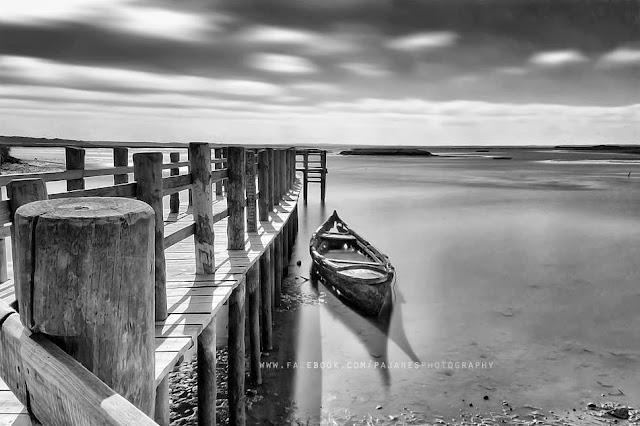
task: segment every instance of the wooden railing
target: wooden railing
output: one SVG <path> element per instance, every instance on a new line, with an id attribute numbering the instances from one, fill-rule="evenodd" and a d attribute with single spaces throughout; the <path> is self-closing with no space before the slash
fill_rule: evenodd
<path id="1" fill-rule="evenodd" d="M 12 222 L 19 207 L 38 200 L 84 197 L 125 197 L 143 201 L 153 209 L 155 240 L 154 255 L 155 321 L 163 321 L 167 316 L 165 249 L 185 239 L 194 236 L 196 273 L 209 274 L 215 272 L 213 224 L 228 216 L 229 249 L 244 249 L 245 230 L 256 231 L 256 220 L 267 220 L 269 214 L 295 183 L 295 148 L 250 150 L 238 146 L 215 150 L 216 158 L 211 159 L 212 150 L 207 143 L 191 143 L 188 147 L 190 161 L 180 161 L 179 155 L 172 154 L 170 163 L 163 164 L 163 155 L 157 151 L 133 154 L 133 167 L 128 166 L 128 153 L 124 147 L 114 147 L 114 167 L 89 170 L 84 170 L 84 153 L 78 147 L 67 147 L 67 171 L 0 176 L 0 186 L 5 186 L 9 200 L 0 201 L 0 249 L 4 248 L 4 238 L 16 233 Z M 87 418 L 99 419 L 99 424 L 154 424 L 149 418 L 45 337 L 30 333 L 29 324 L 22 324 L 14 310 L 0 303 L 0 374 L 20 400 L 44 424 L 87 424 Z M 189 191 L 189 209 L 193 215 L 193 222 L 165 236 L 163 197 L 170 196 L 170 213 L 177 213 L 181 191 Z M 114 185 L 84 190 L 84 179 L 97 176 L 114 176 Z M 48 195 L 45 182 L 67 180 L 67 192 Z M 227 209 L 213 214 L 213 197 L 222 193 L 223 185 L 226 189 Z M 288 251 L 287 244 L 292 244 L 290 230 L 274 250 Z M 276 276 L 280 268 L 276 267 L 275 293 L 278 301 L 281 277 Z M 271 323 L 269 314 L 268 327 L 261 332 L 271 342 Z M 14 277 L 21 273 L 20 266 L 14 263 Z M 0 264 L 6 269 L 4 253 L 0 252 Z M 14 252 L 19 249 L 14 234 L 12 240 Z M 189 167 L 188 174 L 180 174 L 180 168 Z M 170 169 L 170 176 L 163 177 L 162 170 Z M 134 182 L 128 183 L 129 173 L 134 173 Z M 164 380 L 163 385 L 163 393 L 169 391 Z M 283 263 L 281 254 L 273 259 Z M 41 361 L 37 366 L 28 357 Z M 62 402 L 63 410 L 53 407 Z M 147 407 L 143 410 L 148 415 L 152 414 Z"/>

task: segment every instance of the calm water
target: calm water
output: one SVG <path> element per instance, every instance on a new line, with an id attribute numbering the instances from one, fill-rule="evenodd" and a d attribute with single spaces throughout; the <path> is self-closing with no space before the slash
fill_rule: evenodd
<path id="1" fill-rule="evenodd" d="M 321 303 L 289 313 L 290 327 L 278 343 L 277 357 L 285 379 L 268 385 L 267 393 L 277 394 L 282 405 L 290 404 L 295 417 L 330 424 L 350 414 L 389 418 L 406 411 L 452 418 L 471 401 L 479 412 L 496 411 L 506 399 L 513 407 L 532 407 L 558 411 L 584 407 L 587 401 L 614 401 L 636 405 L 640 400 L 640 383 L 638 379 L 640 308 L 640 156 L 548 151 L 514 151 L 479 153 L 469 150 L 467 157 L 441 158 L 387 158 L 330 156 L 326 206 L 320 206 L 318 186 L 311 186 L 308 206 L 300 205 L 300 233 L 290 272 L 301 282 L 309 276 L 308 238 L 335 208 L 347 223 L 389 256 L 397 271 L 399 298 L 388 337 L 371 323 L 348 309 L 321 285 L 302 284 L 303 292 L 320 297 Z M 481 155 L 507 155 L 513 160 L 494 160 Z M 308 366 L 307 362 L 324 362 L 324 368 Z M 382 362 L 391 363 L 392 369 L 380 368 Z"/>
<path id="2" fill-rule="evenodd" d="M 326 206 L 319 206 L 317 186 L 312 186 L 308 207 L 300 209 L 301 227 L 295 260 L 302 260 L 304 267 L 291 269 L 296 275 L 308 277 L 308 235 L 336 208 L 347 223 L 389 256 L 397 270 L 401 303 L 395 314 L 388 341 L 378 329 L 341 304 L 320 284 L 317 290 L 325 303 L 305 307 L 297 313 L 297 344 L 293 357 L 302 362 L 292 374 L 293 398 L 300 418 L 331 420 L 345 418 L 344 412 L 390 419 L 405 409 L 453 417 L 472 400 L 480 411 L 499 411 L 502 399 L 517 407 L 532 406 L 555 411 L 584 407 L 587 401 L 616 401 L 637 404 L 640 399 L 638 375 L 640 311 L 640 158 L 621 155 L 551 152 L 512 151 L 492 154 L 513 156 L 512 161 L 477 157 L 455 158 L 387 158 L 330 156 Z M 422 368 L 410 366 L 411 352 L 401 349 L 402 329 Z M 333 368 L 303 368 L 306 360 L 324 361 Z M 486 363 L 486 368 L 463 369 L 462 363 Z M 384 360 L 395 364 L 393 369 L 375 368 Z M 610 396 L 620 388 L 624 396 Z"/>

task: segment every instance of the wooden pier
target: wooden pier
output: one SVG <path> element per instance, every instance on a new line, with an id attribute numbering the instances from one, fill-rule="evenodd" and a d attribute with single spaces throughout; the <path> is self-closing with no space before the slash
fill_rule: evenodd
<path id="1" fill-rule="evenodd" d="M 183 161 L 174 153 L 164 165 L 162 153 L 136 153 L 130 168 L 126 148 L 114 145 L 114 168 L 85 171 L 83 149 L 67 147 L 67 171 L 0 177 L 0 185 L 6 186 L 9 199 L 0 202 L 0 238 L 12 237 L 13 267 L 0 289 L 0 425 L 58 424 L 71 425 L 103 424 L 114 425 L 169 424 L 169 374 L 187 351 L 195 345 L 198 363 L 198 424 L 216 425 L 216 318 L 226 302 L 229 308 L 229 405 L 230 425 L 245 425 L 245 355 L 250 359 L 249 377 L 254 384 L 261 384 L 260 353 L 272 349 L 272 311 L 279 304 L 280 286 L 297 233 L 297 204 L 301 183 L 296 175 L 296 153 L 295 148 L 250 150 L 238 146 L 212 150 L 207 143 L 189 143 L 189 161 Z M 126 245 L 136 252 L 123 257 L 130 267 L 122 267 L 119 253 L 91 259 L 91 271 L 85 271 L 87 262 L 78 261 L 85 251 L 112 253 L 119 240 L 134 232 Z M 113 175 L 114 186 L 84 190 L 86 177 Z M 97 241 L 84 246 L 72 237 L 78 228 L 88 227 Z M 47 194 L 45 181 L 67 180 L 67 193 Z M 67 288 L 54 301 L 51 290 L 40 291 L 55 279 Z M 131 374 L 130 358 L 143 359 L 145 353 L 152 353 L 153 367 L 144 362 L 134 366 L 140 374 Z M 97 294 L 71 296 L 73 280 L 82 289 L 98 288 Z M 144 325 L 148 314 L 155 338 L 146 340 L 147 332 L 133 333 Z M 93 351 L 101 355 L 88 356 L 83 341 L 106 345 Z M 121 283 L 107 279 L 114 270 L 120 270 Z M 177 194 L 189 190 L 189 201 L 181 204 Z M 106 326 L 88 330 L 84 326 L 102 321 Z M 122 306 L 131 306 L 132 312 L 123 320 Z M 60 262 L 70 262 L 77 267 L 70 273 Z M 68 212 L 51 218 L 42 211 Z M 122 210 L 127 213 L 110 221 L 105 219 Z M 170 197 L 169 208 L 163 209 L 163 197 Z M 112 362 L 115 367 L 106 372 L 104 362 Z M 113 352 L 113 359 L 105 360 L 104 351 Z M 98 229 L 105 232 L 113 238 L 99 237 Z M 245 331 L 249 336 L 250 347 L 245 349 Z M 118 231 L 112 235 L 105 221 Z M 127 290 L 134 282 L 141 290 Z M 119 288 L 103 289 L 113 283 Z M 46 319 L 40 311 L 52 313 Z M 135 181 L 127 182 L 133 172 Z"/>
<path id="2" fill-rule="evenodd" d="M 305 204 L 308 199 L 308 189 L 309 183 L 316 183 L 320 184 L 320 199 L 323 204 L 325 201 L 326 190 L 327 162 L 326 157 L 327 153 L 325 150 L 313 149 L 301 149 L 296 151 L 296 170 L 303 173 L 303 197 Z"/>

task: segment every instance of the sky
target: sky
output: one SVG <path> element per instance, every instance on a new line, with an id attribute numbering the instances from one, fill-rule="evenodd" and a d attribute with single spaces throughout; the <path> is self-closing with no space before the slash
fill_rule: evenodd
<path id="1" fill-rule="evenodd" d="M 0 134 L 38 137 L 130 141 L 204 141 L 223 143 L 434 145 L 530 145 L 640 143 L 640 0 L 79 0 L 0 0 Z"/>

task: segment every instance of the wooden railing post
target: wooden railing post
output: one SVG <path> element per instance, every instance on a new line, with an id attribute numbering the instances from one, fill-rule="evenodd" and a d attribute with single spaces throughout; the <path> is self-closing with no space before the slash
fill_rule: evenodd
<path id="1" fill-rule="evenodd" d="M 65 147 L 66 170 L 85 170 L 85 150 L 81 148 L 71 147 Z M 84 189 L 85 187 L 84 178 L 78 179 L 67 179 L 67 191 L 77 190 L 80 189 Z"/>
<path id="2" fill-rule="evenodd" d="M 128 148 L 121 147 L 113 148 L 113 159 L 114 167 L 124 167 L 128 166 Z M 113 178 L 115 185 L 128 183 L 128 174 L 115 174 Z"/>
<path id="3" fill-rule="evenodd" d="M 274 304 L 275 308 L 280 306 L 282 277 L 283 270 L 282 265 L 283 252 L 282 251 L 282 234 L 278 233 L 273 240 L 274 254 L 273 258 L 274 280 L 274 287 L 273 292 Z"/>
<path id="4" fill-rule="evenodd" d="M 268 203 L 270 180 L 269 182 L 270 168 L 268 153 L 266 150 L 261 150 L 258 154 L 258 181 L 259 197 L 258 201 L 259 213 L 259 221 L 267 221 L 269 218 L 269 210 Z"/>
<path id="5" fill-rule="evenodd" d="M 216 185 L 215 192 L 216 196 L 222 196 L 223 194 L 223 181 L 220 181 L 216 183 Z M 215 148 L 214 152 L 214 156 L 216 160 L 221 160 L 222 158 L 223 152 L 222 148 Z M 214 170 L 219 170 L 223 168 L 223 164 L 220 162 L 216 162 L 214 166 Z"/>
<path id="6" fill-rule="evenodd" d="M 229 409 L 229 425 L 245 425 L 246 420 L 245 401 L 245 322 L 246 318 L 245 307 L 245 287 L 246 283 L 243 279 L 234 290 L 230 297 L 229 302 L 228 361 L 228 387 Z M 229 191 L 233 185 L 230 178 Z M 229 158 L 233 157 L 230 151 Z"/>
<path id="7" fill-rule="evenodd" d="M 179 212 L 180 200 L 180 195 L 177 191 L 176 193 L 170 195 L 170 213 L 176 214 Z M 173 163 L 178 163 L 180 160 L 180 152 L 171 152 L 170 155 L 170 161 Z M 175 176 L 179 175 L 179 168 L 170 168 L 170 175 Z"/>
<path id="8" fill-rule="evenodd" d="M 274 174 L 275 178 L 274 185 L 274 206 L 279 205 L 282 197 L 282 182 L 280 170 L 282 163 L 281 150 L 275 148 L 274 153 Z"/>
<path id="9" fill-rule="evenodd" d="M 245 241 L 244 211 L 246 201 L 245 198 L 245 184 L 244 180 L 245 172 L 245 149 L 242 147 L 229 147 L 227 156 L 228 172 L 227 199 L 227 203 L 229 215 L 227 229 L 229 250 L 240 250 L 244 249 Z"/>
<path id="10" fill-rule="evenodd" d="M 323 203 L 325 202 L 326 188 L 326 176 L 327 172 L 326 165 L 326 151 L 322 151 L 321 156 L 321 202 Z"/>
<path id="11" fill-rule="evenodd" d="M 152 153 L 137 153 L 133 155 L 134 167 L 134 178 L 136 182 L 136 198 L 148 204 L 153 208 L 155 215 L 155 320 L 160 321 L 165 320 L 167 316 L 166 277 L 166 268 L 164 252 L 164 228 L 162 194 L 163 189 L 162 182 L 162 162 L 163 158 L 162 154 L 158 152 Z"/>
<path id="12" fill-rule="evenodd" d="M 303 198 L 305 203 L 307 202 L 308 196 L 308 171 L 309 165 L 308 161 L 309 159 L 309 155 L 308 150 L 305 150 L 303 156 L 303 163 L 304 161 L 303 170 L 304 168 L 303 175 Z"/>
<path id="13" fill-rule="evenodd" d="M 247 232 L 257 232 L 256 192 L 256 169 L 255 165 L 256 157 L 254 150 L 246 150 L 246 157 L 245 171 L 246 179 L 246 190 L 247 204 L 246 208 Z"/>
<path id="14" fill-rule="evenodd" d="M 268 181 L 269 183 L 268 188 L 267 207 L 270 213 L 273 211 L 275 204 L 276 178 L 275 180 L 275 156 L 273 148 L 267 148 L 268 174 Z"/>
<path id="15" fill-rule="evenodd" d="M 211 171 L 211 149 L 207 143 L 190 143 L 189 147 L 191 167 L 193 203 L 193 216 L 195 224 L 194 240 L 195 244 L 196 274 L 210 274 L 215 272 L 215 259 L 212 196 Z"/>
<path id="16" fill-rule="evenodd" d="M 108 197 L 86 197 L 39 201 L 22 206 L 16 211 L 14 221 L 16 245 L 16 288 L 20 289 L 19 310 L 21 321 L 31 332 L 44 334 L 109 386 L 147 414 L 153 413 L 155 389 L 153 300 L 154 296 L 154 214 L 152 208 L 137 200 Z"/>

